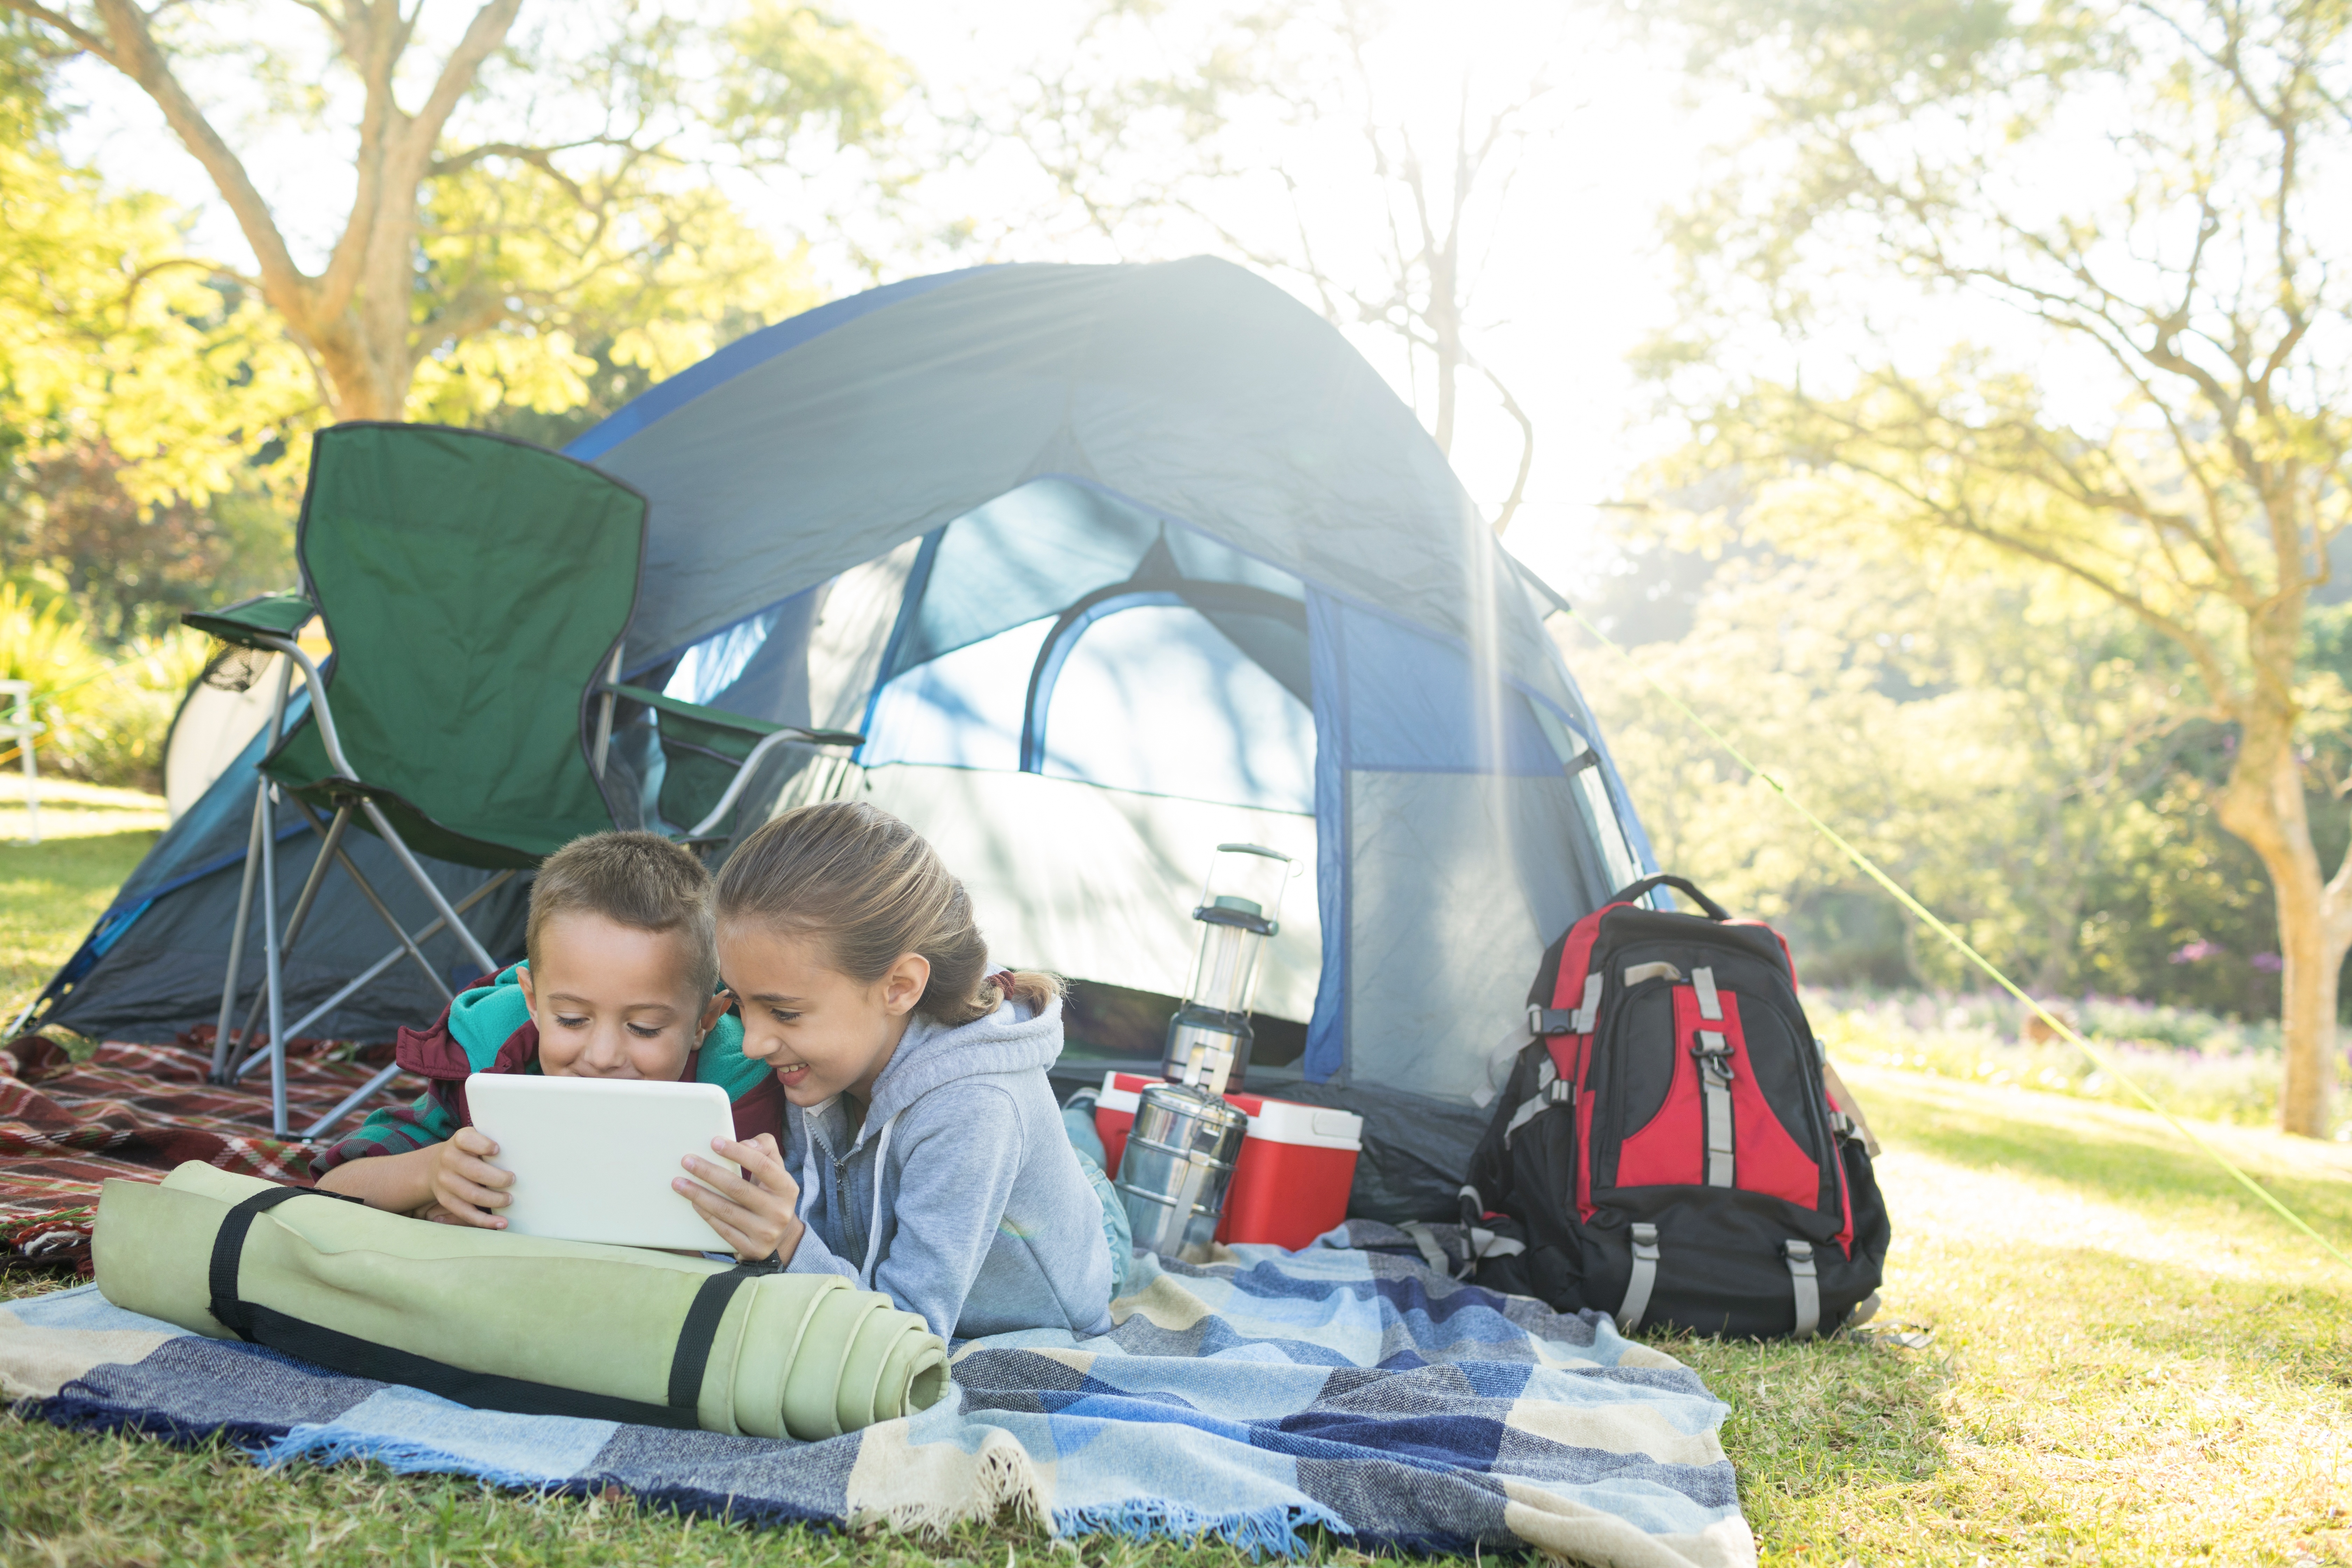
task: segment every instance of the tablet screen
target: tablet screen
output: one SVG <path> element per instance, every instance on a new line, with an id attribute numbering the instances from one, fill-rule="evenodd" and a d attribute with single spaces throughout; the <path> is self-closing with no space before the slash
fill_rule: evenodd
<path id="1" fill-rule="evenodd" d="M 514 1173 L 509 1206 L 501 1211 L 513 1233 L 566 1240 L 692 1250 L 723 1249 L 727 1246 L 688 1199 L 670 1187 L 688 1154 L 716 1161 L 710 1140 L 735 1137 L 730 1101 L 719 1085 L 510 1074 L 474 1074 L 466 1080 L 467 1103 L 476 1125 L 499 1146 L 491 1163 Z"/>

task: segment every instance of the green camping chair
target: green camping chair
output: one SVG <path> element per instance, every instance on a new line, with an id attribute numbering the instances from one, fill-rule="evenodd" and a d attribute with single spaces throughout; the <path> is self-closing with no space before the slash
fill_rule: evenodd
<path id="1" fill-rule="evenodd" d="M 318 433 L 296 543 L 306 592 L 264 596 L 184 619 L 223 640 L 283 654 L 215 1037 L 213 1079 L 230 1083 L 263 1054 L 270 1060 L 274 1131 L 286 1136 L 285 1042 L 405 957 L 446 1001 L 452 991 L 424 956 L 420 943 L 446 929 L 485 974 L 498 963 L 463 921 L 464 910 L 575 837 L 640 823 L 635 782 L 605 779 L 616 702 L 641 702 L 662 715 L 664 749 L 683 764 L 678 791 L 662 790 L 662 814 L 707 807 L 687 838 L 700 839 L 735 805 L 752 767 L 779 744 L 857 744 L 860 736 L 777 726 L 616 683 L 641 566 L 648 510 L 641 494 L 590 467 L 533 445 L 480 432 L 416 425 L 354 422 Z M 397 947 L 289 1027 L 283 1019 L 282 969 L 331 866 L 340 866 L 397 938 Z M 436 916 L 422 931 L 407 931 L 341 846 L 354 820 L 383 839 Z M 310 821 L 320 848 L 281 933 L 276 901 L 274 792 Z M 257 880 L 265 952 L 263 983 L 241 1029 L 230 1030 Z M 417 854 L 498 873 L 454 908 L 417 859 Z M 324 676 L 293 638 L 313 612 L 322 616 L 335 652 Z M 320 1136 L 399 1070 L 390 1066 L 303 1134 Z M 288 727 L 287 701 L 293 668 L 300 668 L 310 708 Z M 255 1051 L 256 1027 L 267 1012 L 267 1051 Z"/>

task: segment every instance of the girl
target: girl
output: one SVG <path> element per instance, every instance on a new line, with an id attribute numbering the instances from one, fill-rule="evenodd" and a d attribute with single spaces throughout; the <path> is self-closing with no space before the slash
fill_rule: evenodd
<path id="1" fill-rule="evenodd" d="M 797 808 L 766 824 L 738 847 L 719 874 L 715 895 L 721 978 L 741 1010 L 744 1054 L 772 1066 L 789 1104 L 783 1160 L 746 1162 L 746 1174 L 761 1186 L 793 1194 L 795 1213 L 776 1254 L 792 1271 L 838 1273 L 887 1295 L 948 1338 L 967 1338 L 1034 1328 L 1105 1333 L 1115 1281 L 1108 1184 L 1086 1171 L 1066 1131 L 1045 1070 L 1062 1050 L 1060 983 L 1047 974 L 990 973 L 966 889 L 907 824 L 864 803 L 835 801 Z"/>

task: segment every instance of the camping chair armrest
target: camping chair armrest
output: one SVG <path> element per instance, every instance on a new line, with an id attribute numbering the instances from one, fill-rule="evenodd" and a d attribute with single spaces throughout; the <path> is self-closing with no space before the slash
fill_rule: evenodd
<path id="1" fill-rule="evenodd" d="M 274 650 L 289 657 L 301 671 L 310 700 L 310 712 L 331 766 L 340 777 L 356 783 L 359 776 L 343 753 L 322 675 L 310 656 L 290 637 L 256 632 L 250 646 Z M 373 820 L 377 815 L 372 805 L 367 808 Z"/>
<path id="2" fill-rule="evenodd" d="M 268 647 L 268 638 L 292 639 L 315 614 L 315 605 L 300 593 L 282 592 L 256 595 L 216 609 L 183 612 L 183 624 L 232 645 L 253 648 Z"/>
<path id="3" fill-rule="evenodd" d="M 604 689 L 616 696 L 679 717 L 758 737 L 782 735 L 818 746 L 856 746 L 864 743 L 863 734 L 845 731 L 816 730 L 780 724 L 686 701 L 646 689 L 611 681 Z"/>
<path id="4" fill-rule="evenodd" d="M 865 737 L 855 732 L 782 725 L 678 700 L 647 689 L 609 681 L 603 689 L 607 695 L 635 701 L 676 720 L 680 740 L 691 750 L 733 764 L 734 773 L 716 805 L 685 836 L 688 841 L 703 839 L 731 809 L 761 763 L 772 752 L 787 743 L 853 747 L 862 744 Z M 736 754 L 746 738 L 757 738 L 740 756 Z"/>

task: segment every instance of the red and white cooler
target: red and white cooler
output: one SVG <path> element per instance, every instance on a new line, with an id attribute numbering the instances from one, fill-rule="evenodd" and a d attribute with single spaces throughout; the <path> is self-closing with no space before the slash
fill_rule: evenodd
<path id="1" fill-rule="evenodd" d="M 1216 1236 L 1220 1242 L 1301 1247 L 1344 1220 L 1361 1138 L 1362 1118 L 1347 1111 L 1233 1092 L 1224 1098 L 1250 1119 Z M 1096 1108 L 1096 1128 L 1104 1144 L 1109 1171 L 1116 1176 L 1142 1089 L 1162 1080 L 1153 1076 L 1113 1072 L 1107 1074 Z"/>

